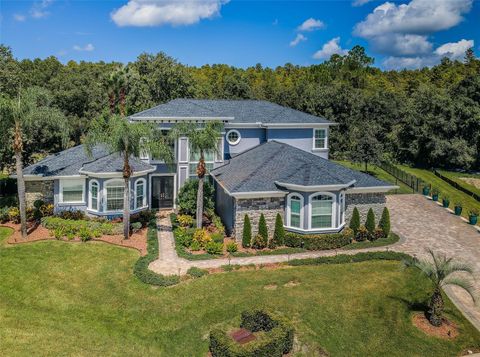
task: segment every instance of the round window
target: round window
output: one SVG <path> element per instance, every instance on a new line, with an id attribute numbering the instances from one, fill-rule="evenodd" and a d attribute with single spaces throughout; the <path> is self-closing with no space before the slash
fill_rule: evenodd
<path id="1" fill-rule="evenodd" d="M 241 138 L 241 137 L 240 133 L 236 130 L 230 130 L 227 134 L 227 141 L 230 145 L 234 145 L 238 144 Z"/>

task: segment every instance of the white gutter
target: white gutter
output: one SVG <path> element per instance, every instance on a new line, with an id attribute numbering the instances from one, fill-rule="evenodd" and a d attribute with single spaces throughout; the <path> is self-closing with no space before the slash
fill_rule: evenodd
<path id="1" fill-rule="evenodd" d="M 129 119 L 137 121 L 138 120 L 143 120 L 164 121 L 202 121 L 219 120 L 223 121 L 234 120 L 234 117 L 183 117 L 179 116 L 179 117 L 175 116 L 167 117 L 150 117 L 146 116 L 138 117 L 130 116 Z"/>
<path id="2" fill-rule="evenodd" d="M 87 175 L 91 177 L 102 178 L 112 178 L 123 177 L 123 172 L 114 172 L 116 173 L 108 172 L 91 172 L 80 169 L 79 172 L 83 174 Z M 144 175 L 155 171 L 155 168 L 150 169 L 136 172 L 134 172 L 131 176 L 131 177 L 135 177 L 142 176 Z"/>
<path id="3" fill-rule="evenodd" d="M 277 181 L 275 181 L 275 184 L 286 188 L 291 190 L 298 191 L 306 192 L 319 191 L 329 191 L 333 190 L 333 191 L 347 188 L 353 185 L 356 181 L 357 180 L 352 180 L 352 181 L 346 184 L 332 185 L 316 185 L 308 186 L 293 184 L 285 183 Z"/>
<path id="4" fill-rule="evenodd" d="M 376 186 L 372 187 L 356 187 L 350 188 L 346 190 L 346 193 L 384 193 L 395 189 L 399 189 L 401 187 L 397 186 Z"/>

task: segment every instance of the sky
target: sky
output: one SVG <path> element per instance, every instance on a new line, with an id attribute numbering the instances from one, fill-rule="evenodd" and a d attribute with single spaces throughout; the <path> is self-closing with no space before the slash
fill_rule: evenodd
<path id="1" fill-rule="evenodd" d="M 320 64 L 335 53 L 344 54 L 356 44 L 365 47 L 369 55 L 375 58 L 375 65 L 383 69 L 416 68 L 435 65 L 444 57 L 462 60 L 467 48 L 473 47 L 476 55 L 480 57 L 480 1 L 468 0 L 408 0 L 391 2 L 368 0 L 309 1 L 197 0 L 36 0 L 0 0 L 0 43 L 10 46 L 16 58 L 44 58 L 53 55 L 63 62 L 71 60 L 130 62 L 143 52 L 154 53 L 162 51 L 186 65 L 199 66 L 206 64 L 223 63 L 244 68 L 258 63 L 272 68 L 289 63 L 300 65 Z"/>

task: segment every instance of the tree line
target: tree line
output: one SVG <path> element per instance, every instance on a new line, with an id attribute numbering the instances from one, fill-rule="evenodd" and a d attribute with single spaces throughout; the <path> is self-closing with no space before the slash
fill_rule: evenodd
<path id="1" fill-rule="evenodd" d="M 184 65 L 164 53 L 139 55 L 136 60 L 125 65 L 120 63 L 73 61 L 63 64 L 56 57 L 17 60 L 8 46 L 0 45 L 0 99 L 13 101 L 21 92 L 39 86 L 42 91 L 42 104 L 62 113 L 67 123 L 61 132 L 46 124 L 24 134 L 24 163 L 28 164 L 49 153 L 60 151 L 66 132 L 71 146 L 81 143 L 94 119 L 112 111 L 120 115 L 128 115 L 176 98 L 262 99 L 324 117 L 339 124 L 331 132 L 330 142 L 331 156 L 336 159 L 350 159 L 367 163 L 384 160 L 426 167 L 480 169 L 480 60 L 476 59 L 471 49 L 467 51 L 463 61 L 454 61 L 444 58 L 438 66 L 418 70 L 384 71 L 373 66 L 373 60 L 361 46 L 355 46 L 345 55 L 334 55 L 322 64 L 307 66 L 287 64 L 274 69 L 258 65 L 242 69 L 223 64 L 194 67 Z M 15 161 L 12 145 L 6 144 L 13 134 L 14 128 L 5 127 L 3 120 L 0 124 L 0 169 L 12 169 Z"/>

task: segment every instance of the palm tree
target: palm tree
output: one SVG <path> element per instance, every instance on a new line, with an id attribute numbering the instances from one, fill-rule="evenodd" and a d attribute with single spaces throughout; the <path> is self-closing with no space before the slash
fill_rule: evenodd
<path id="1" fill-rule="evenodd" d="M 125 112 L 126 90 L 129 80 L 129 74 L 128 67 L 121 66 L 121 67 L 116 68 L 108 75 L 107 82 L 108 94 L 109 98 L 110 114 L 114 114 L 118 105 L 118 111 L 121 116 L 125 116 Z"/>
<path id="2" fill-rule="evenodd" d="M 131 157 L 138 157 L 142 154 L 146 154 L 163 159 L 168 163 L 173 161 L 173 154 L 169 145 L 169 138 L 158 130 L 154 124 L 146 123 L 131 123 L 125 118 L 119 115 L 110 115 L 112 116 L 101 117 L 93 121 L 84 142 L 87 153 L 92 156 L 92 149 L 97 145 L 104 145 L 110 153 L 117 153 L 123 157 L 124 199 L 123 210 L 124 238 L 128 240 L 130 231 L 130 197 L 129 182 L 133 172 L 130 162 Z"/>
<path id="3" fill-rule="evenodd" d="M 406 266 L 416 266 L 433 284 L 433 292 L 430 299 L 429 306 L 429 310 L 427 315 L 430 322 L 433 326 L 441 326 L 442 322 L 442 315 L 444 307 L 444 303 L 441 291 L 444 286 L 451 285 L 457 286 L 468 292 L 474 302 L 475 298 L 472 284 L 466 279 L 454 273 L 462 272 L 466 273 L 473 274 L 472 268 L 468 265 L 456 262 L 452 258 L 448 258 L 444 255 L 435 254 L 430 248 L 428 251 L 432 259 L 431 261 L 414 259 L 413 261 L 405 262 Z"/>
<path id="4" fill-rule="evenodd" d="M 6 137 L 13 150 L 16 163 L 16 171 L 19 207 L 21 223 L 21 232 L 23 239 L 27 236 L 26 213 L 25 182 L 23 174 L 23 155 L 27 137 L 32 137 L 37 132 L 46 128 L 52 133 L 52 136 L 59 136 L 61 140 L 62 146 L 66 146 L 69 138 L 69 126 L 66 117 L 59 109 L 51 107 L 52 100 L 48 91 L 37 87 L 32 87 L 25 90 L 20 90 L 16 99 L 1 98 L 0 103 L 0 109 L 2 125 L 2 131 L 7 131 L 10 133 Z"/>
<path id="5" fill-rule="evenodd" d="M 205 161 L 205 153 L 213 153 L 218 154 L 218 139 L 220 138 L 223 127 L 223 123 L 216 121 L 210 121 L 201 126 L 195 123 L 181 123 L 176 125 L 172 130 L 171 135 L 175 138 L 186 136 L 189 140 L 190 152 L 194 153 L 199 155 L 199 161 L 196 169 L 196 173 L 199 181 L 197 194 L 196 221 L 196 228 L 202 228 L 203 208 L 203 197 L 204 179 L 207 172 Z"/>

